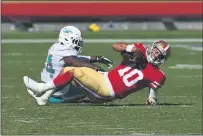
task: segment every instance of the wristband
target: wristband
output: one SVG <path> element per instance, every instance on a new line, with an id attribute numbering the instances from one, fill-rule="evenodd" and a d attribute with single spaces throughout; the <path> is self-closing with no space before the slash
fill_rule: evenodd
<path id="1" fill-rule="evenodd" d="M 126 52 L 132 52 L 132 50 L 134 46 L 134 44 L 129 44 L 131 45 L 127 45 L 126 50 Z"/>

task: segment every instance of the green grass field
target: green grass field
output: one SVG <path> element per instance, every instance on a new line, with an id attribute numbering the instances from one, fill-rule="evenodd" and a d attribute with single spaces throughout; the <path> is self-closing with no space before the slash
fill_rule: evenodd
<path id="1" fill-rule="evenodd" d="M 2 44 L 2 84 L 1 89 L 2 107 L 2 116 L 1 120 L 2 126 L 2 135 L 12 135 L 16 134 L 21 135 L 27 134 L 42 135 L 83 135 L 102 134 L 106 135 L 119 134 L 129 134 L 127 135 L 137 134 L 202 134 L 202 69 L 179 69 L 170 67 L 179 64 L 202 65 L 202 51 L 195 51 L 190 48 L 186 48 L 176 47 L 177 43 L 171 44 L 172 50 L 172 57 L 161 67 L 167 77 L 166 84 L 159 90 L 159 101 L 160 105 L 155 107 L 148 107 L 143 104 L 148 94 L 148 90 L 143 90 L 132 95 L 122 100 L 118 100 L 114 102 L 102 104 L 79 103 L 71 104 L 51 104 L 47 106 L 38 107 L 35 102 L 27 93 L 22 80 L 23 75 L 27 75 L 40 82 L 40 72 L 43 67 L 50 44 L 46 43 L 36 44 L 35 43 L 29 44 Z M 114 33 L 116 32 L 107 33 L 103 32 L 99 33 L 85 33 L 84 38 L 143 38 L 202 38 L 202 32 L 186 32 L 181 32 L 124 32 Z M 113 59 L 116 66 L 121 60 L 120 55 L 112 50 L 111 44 L 91 43 L 86 43 L 83 54 L 90 55 L 104 55 Z M 36 39 L 57 38 L 57 33 L 6 33 L 2 35 L 2 39 Z M 194 45 L 202 45 L 202 43 L 194 43 Z M 187 45 L 192 46 L 192 44 Z"/>

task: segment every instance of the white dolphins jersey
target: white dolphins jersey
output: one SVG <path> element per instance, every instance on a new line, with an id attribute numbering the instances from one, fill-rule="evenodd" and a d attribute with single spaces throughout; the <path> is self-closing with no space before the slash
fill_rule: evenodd
<path id="1" fill-rule="evenodd" d="M 55 43 L 50 47 L 48 51 L 48 55 L 46 61 L 45 66 L 42 71 L 41 74 L 41 80 L 44 82 L 48 82 L 56 78 L 60 72 L 63 68 L 65 64 L 63 60 L 64 57 L 69 56 L 77 56 L 78 54 L 76 50 L 71 49 L 66 46 L 59 43 Z M 53 95 L 62 95 L 62 93 L 64 94 L 65 92 L 59 92 L 61 91 L 57 92 Z M 67 91 L 68 91 L 67 87 L 66 90 Z"/>
<path id="2" fill-rule="evenodd" d="M 63 45 L 59 43 L 56 43 L 54 44 L 50 47 L 48 51 L 48 55 L 45 63 L 45 67 L 43 69 L 41 73 L 41 80 L 44 82 L 50 82 L 48 81 L 52 80 L 57 77 L 60 72 L 63 68 L 65 64 L 63 60 L 64 57 L 69 56 L 77 56 L 77 51 L 72 49 L 70 49 L 64 45 Z"/>

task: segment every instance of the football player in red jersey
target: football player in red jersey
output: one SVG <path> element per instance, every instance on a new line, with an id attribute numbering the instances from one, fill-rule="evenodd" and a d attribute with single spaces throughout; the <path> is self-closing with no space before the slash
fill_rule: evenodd
<path id="1" fill-rule="evenodd" d="M 157 90 L 164 84 L 166 77 L 164 73 L 159 69 L 159 65 L 166 61 L 169 57 L 171 53 L 171 49 L 169 45 L 166 41 L 160 40 L 154 42 L 151 46 L 147 48 L 141 43 L 129 44 L 121 42 L 113 44 L 113 49 L 118 52 L 121 52 L 124 58 L 120 65 L 119 65 L 110 71 L 102 73 L 98 72 L 93 69 L 85 67 L 66 67 L 62 70 L 60 75 L 52 81 L 47 83 L 38 83 L 26 76 L 24 78 L 24 82 L 27 88 L 31 89 L 36 95 L 40 95 L 49 90 L 50 94 L 55 92 L 56 88 L 62 87 L 69 82 L 73 80 L 80 86 L 86 90 L 87 95 L 92 99 L 102 101 L 109 101 L 113 100 L 117 98 L 123 98 L 127 96 L 132 93 L 147 87 L 149 88 L 149 95 L 146 104 L 155 105 L 157 101 Z M 44 100 L 44 104 L 46 104 L 48 99 L 51 96 L 47 96 Z"/>

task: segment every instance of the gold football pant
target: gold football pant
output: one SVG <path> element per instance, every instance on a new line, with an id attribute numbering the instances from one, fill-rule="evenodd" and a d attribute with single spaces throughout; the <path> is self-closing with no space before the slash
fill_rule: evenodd
<path id="1" fill-rule="evenodd" d="M 74 75 L 73 73 L 75 79 L 79 81 L 82 85 L 86 87 L 95 93 L 101 96 L 107 97 L 111 97 L 111 95 L 105 82 L 104 75 L 90 68 L 84 67 L 65 67 L 62 71 L 62 73 L 64 73 L 68 71 L 73 71 Z"/>

